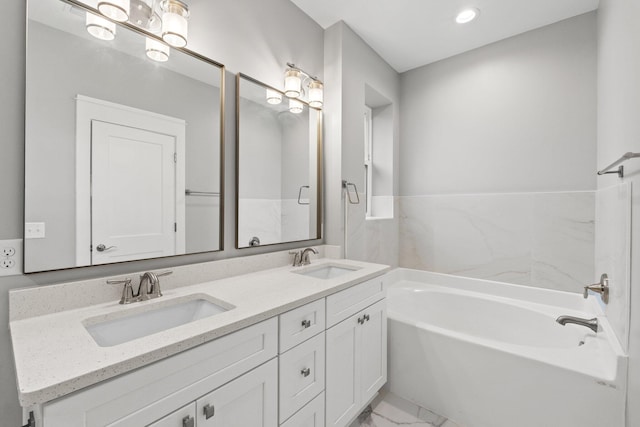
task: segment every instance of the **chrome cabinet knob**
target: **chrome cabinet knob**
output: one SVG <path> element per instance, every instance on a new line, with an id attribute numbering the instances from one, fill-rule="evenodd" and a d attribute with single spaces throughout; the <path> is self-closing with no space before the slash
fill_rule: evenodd
<path id="1" fill-rule="evenodd" d="M 193 417 L 187 416 L 188 417 L 184 417 L 182 421 L 182 427 L 195 427 L 195 420 Z"/>
<path id="2" fill-rule="evenodd" d="M 302 327 L 305 328 L 305 329 L 310 327 L 311 325 L 311 321 L 309 320 L 303 320 L 302 323 Z"/>
<path id="3" fill-rule="evenodd" d="M 96 249 L 98 252 L 102 252 L 107 251 L 111 249 L 117 248 L 117 246 L 111 246 L 107 247 L 103 244 L 98 244 L 100 245 L 97 245 Z"/>
<path id="4" fill-rule="evenodd" d="M 311 371 L 310 372 L 310 368 L 305 368 L 301 370 L 301 374 L 303 377 L 307 377 L 309 376 Z"/>

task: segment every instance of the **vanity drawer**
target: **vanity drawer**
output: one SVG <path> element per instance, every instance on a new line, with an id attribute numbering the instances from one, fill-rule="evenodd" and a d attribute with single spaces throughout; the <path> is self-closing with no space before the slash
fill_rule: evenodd
<path id="1" fill-rule="evenodd" d="M 279 378 L 280 390 L 279 394 L 280 422 L 284 421 L 324 390 L 325 384 L 325 336 L 324 332 L 285 352 L 279 356 Z"/>
<path id="2" fill-rule="evenodd" d="M 325 329 L 325 300 L 321 299 L 280 315 L 279 336 L 279 347 L 280 353 L 284 352 L 304 341 L 321 332 Z"/>
<path id="3" fill-rule="evenodd" d="M 281 424 L 281 427 L 325 427 L 324 407 L 325 397 L 324 392 L 322 392 L 309 403 L 285 422 Z"/>
<path id="4" fill-rule="evenodd" d="M 383 275 L 364 282 L 327 297 L 327 316 L 327 328 L 334 325 L 385 297 L 384 279 L 387 275 Z"/>

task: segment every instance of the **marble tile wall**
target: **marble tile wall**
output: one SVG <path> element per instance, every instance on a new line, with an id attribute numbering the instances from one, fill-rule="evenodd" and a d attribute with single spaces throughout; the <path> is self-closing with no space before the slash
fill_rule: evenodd
<path id="1" fill-rule="evenodd" d="M 580 291 L 584 285 L 591 282 L 594 276 L 594 246 L 595 192 L 559 192 L 555 193 L 520 193 L 420 196 L 399 198 L 399 266 L 404 267 L 574 292 Z"/>
<path id="2" fill-rule="evenodd" d="M 365 193 L 360 195 L 361 204 L 348 204 L 347 237 L 346 253 L 345 257 L 352 259 L 389 265 L 393 267 L 398 267 L 399 241 L 399 221 L 397 213 L 399 208 L 399 200 L 395 197 L 394 206 L 395 217 L 387 218 L 366 219 Z"/>
<path id="3" fill-rule="evenodd" d="M 299 205 L 296 199 L 246 199 L 240 199 L 239 220 L 240 227 L 239 238 L 240 244 L 247 244 L 253 236 L 259 237 L 262 245 L 290 241 L 309 240 L 309 205 Z"/>
<path id="4" fill-rule="evenodd" d="M 621 184 L 597 191 L 596 198 L 595 255 L 596 276 L 605 273 L 609 276 L 610 290 L 610 300 L 608 305 L 603 306 L 609 320 L 625 352 L 628 350 L 629 328 L 631 241 L 631 182 Z"/>

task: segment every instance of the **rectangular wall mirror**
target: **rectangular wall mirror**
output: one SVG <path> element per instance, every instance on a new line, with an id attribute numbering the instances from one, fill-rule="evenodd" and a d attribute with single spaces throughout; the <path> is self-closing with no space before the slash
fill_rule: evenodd
<path id="1" fill-rule="evenodd" d="M 47 0 L 29 0 L 27 8 L 25 163 L 25 272 L 35 272 L 218 250 L 222 250 L 223 184 L 222 166 L 223 138 L 223 65 L 185 50 L 172 48 L 149 36 L 151 29 L 140 30 L 130 23 L 116 24 L 92 14 L 95 10 L 75 1 Z M 153 1 L 131 0 L 131 10 L 141 15 L 135 17 L 136 25 L 154 18 Z"/>
<path id="2" fill-rule="evenodd" d="M 238 74 L 237 79 L 237 237 L 237 247 L 242 248 L 321 238 L 321 199 L 320 182 L 322 133 L 322 111 L 308 106 L 304 101 L 291 102 L 283 93 L 243 74 Z"/>

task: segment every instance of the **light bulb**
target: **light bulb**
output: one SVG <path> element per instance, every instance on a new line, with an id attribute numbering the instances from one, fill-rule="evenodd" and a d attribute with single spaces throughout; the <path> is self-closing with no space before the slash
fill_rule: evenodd
<path id="1" fill-rule="evenodd" d="M 130 7 L 130 0 L 104 0 L 98 2 L 97 9 L 105 16 L 113 20 L 120 22 L 124 22 L 129 19 Z"/>
<path id="2" fill-rule="evenodd" d="M 302 113 L 304 109 L 304 106 L 302 102 L 296 99 L 290 99 L 289 102 L 289 110 L 291 113 L 298 114 Z"/>
<path id="3" fill-rule="evenodd" d="M 116 24 L 101 17 L 88 12 L 86 14 L 86 28 L 89 33 L 93 36 L 99 39 L 109 41 L 115 39 L 116 29 Z"/>
<path id="4" fill-rule="evenodd" d="M 178 0 L 166 0 L 162 2 L 162 9 L 164 12 L 162 18 L 162 39 L 171 46 L 178 47 L 183 47 L 187 45 L 188 27 L 188 23 L 187 19 L 190 14 L 186 5 Z"/>
<path id="5" fill-rule="evenodd" d="M 285 73 L 284 91 L 286 96 L 290 98 L 296 98 L 300 96 L 301 92 L 301 75 L 300 71 L 289 68 Z"/>
<path id="6" fill-rule="evenodd" d="M 146 37 L 146 53 L 149 58 L 155 61 L 160 62 L 166 62 L 169 58 L 170 52 L 170 48 L 164 44 L 156 40 Z"/>
<path id="7" fill-rule="evenodd" d="M 474 20 L 479 14 L 479 9 L 475 8 L 470 8 L 462 11 L 458 14 L 456 18 L 456 22 L 460 24 L 468 23 Z"/>
<path id="8" fill-rule="evenodd" d="M 309 84 L 309 106 L 316 108 L 322 108 L 323 104 L 323 85 L 320 81 L 314 80 Z"/>
<path id="9" fill-rule="evenodd" d="M 266 88 L 266 99 L 269 104 L 276 105 L 280 104 L 282 101 L 282 94 L 275 90 Z"/>

